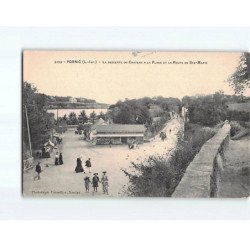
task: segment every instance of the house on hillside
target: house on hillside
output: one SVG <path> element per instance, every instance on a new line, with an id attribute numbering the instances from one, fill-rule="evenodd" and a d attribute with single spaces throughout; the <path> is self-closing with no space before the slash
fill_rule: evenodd
<path id="1" fill-rule="evenodd" d="M 91 131 L 90 136 L 92 142 L 93 142 L 97 145 L 103 145 L 108 144 L 111 142 L 116 145 L 122 144 L 126 144 L 131 143 L 135 140 L 139 143 L 143 143 L 144 137 L 144 136 L 146 129 L 144 125 L 119 124 L 108 124 L 106 125 L 96 125 L 94 129 Z"/>
<path id="2" fill-rule="evenodd" d="M 77 99 L 73 97 L 69 97 L 69 102 L 72 103 L 77 103 Z"/>

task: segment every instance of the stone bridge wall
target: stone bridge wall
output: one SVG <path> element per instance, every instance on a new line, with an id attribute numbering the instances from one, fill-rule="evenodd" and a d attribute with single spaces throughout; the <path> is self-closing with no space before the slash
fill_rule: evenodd
<path id="1" fill-rule="evenodd" d="M 178 198 L 198 198 L 217 197 L 218 188 L 218 184 L 220 177 L 220 173 L 222 168 L 225 161 L 224 157 L 224 153 L 226 149 L 230 139 L 230 124 L 225 123 L 222 128 L 218 131 L 216 135 L 214 136 L 203 145 L 200 151 L 189 165 L 186 170 L 185 174 L 179 184 L 176 188 L 172 196 Z"/>

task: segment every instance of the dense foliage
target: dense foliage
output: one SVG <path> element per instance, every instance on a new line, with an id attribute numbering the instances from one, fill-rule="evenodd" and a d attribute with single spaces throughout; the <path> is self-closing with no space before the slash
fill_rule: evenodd
<path id="1" fill-rule="evenodd" d="M 240 102 L 244 101 L 243 97 L 234 95 L 235 96 L 226 95 L 221 91 L 212 95 L 196 96 L 189 97 L 187 96 L 183 97 L 182 101 L 183 105 L 188 108 L 188 117 L 191 123 L 196 123 L 205 126 L 214 126 L 219 123 L 226 120 L 249 121 L 250 115 L 249 117 L 249 112 L 245 111 L 229 110 L 227 104 L 234 102 Z"/>
<path id="2" fill-rule="evenodd" d="M 144 124 L 148 125 L 152 124 L 152 118 L 155 117 L 160 116 L 167 112 L 171 110 L 175 110 L 178 112 L 180 108 L 181 104 L 180 100 L 176 98 L 166 98 L 159 96 L 161 97 L 153 97 L 155 98 L 146 97 L 139 99 L 133 99 L 131 100 L 127 99 L 124 101 L 119 101 L 115 104 L 110 106 L 110 110 L 109 115 L 112 120 L 115 123 L 140 124 Z"/>
<path id="3" fill-rule="evenodd" d="M 181 179 L 187 167 L 194 157 L 199 151 L 203 144 L 214 135 L 216 131 L 213 129 L 207 128 L 205 129 L 200 126 L 191 124 L 187 127 L 184 139 L 170 155 L 165 155 L 158 157 L 150 157 L 146 162 L 137 164 L 132 163 L 132 167 L 136 170 L 136 174 L 131 174 L 124 170 L 125 174 L 129 177 L 129 186 L 127 191 L 129 196 L 150 197 L 170 197 Z"/>
<path id="4" fill-rule="evenodd" d="M 107 115 L 109 119 L 115 123 L 126 124 L 143 124 L 147 127 L 146 136 L 148 138 L 153 136 L 157 133 L 164 127 L 166 123 L 169 118 L 169 111 L 179 112 L 181 107 L 181 101 L 176 98 L 167 98 L 159 96 L 154 98 L 146 97 L 138 99 L 134 99 L 130 100 L 125 98 L 125 101 L 119 101 L 115 104 L 110 106 L 109 111 Z"/>
<path id="5" fill-rule="evenodd" d="M 69 99 L 72 97 L 68 96 L 51 96 L 49 100 L 51 102 L 56 102 L 60 103 L 69 102 Z M 76 97 L 76 101 L 79 103 L 96 103 L 96 101 L 95 100 L 81 97 L 77 98 Z"/>
<path id="6" fill-rule="evenodd" d="M 30 136 L 32 149 L 40 148 L 42 144 L 46 142 L 50 136 L 51 130 L 53 126 L 54 122 L 54 118 L 53 114 L 48 114 L 44 108 L 47 104 L 48 98 L 47 96 L 43 94 L 37 93 L 37 89 L 31 84 L 27 82 L 23 82 L 23 90 L 22 94 L 23 100 L 22 116 L 23 118 L 22 122 L 23 134 L 23 143 L 24 149 L 29 149 L 29 141 L 27 123 L 27 118 L 28 116 L 28 121 L 30 132 Z M 26 114 L 26 108 L 27 110 L 27 117 Z"/>
<path id="7" fill-rule="evenodd" d="M 61 124 L 61 126 L 65 124 L 70 125 L 77 125 L 86 123 L 89 121 L 93 123 L 98 119 L 103 118 L 101 119 L 105 120 L 107 119 L 104 113 L 102 112 L 99 113 L 101 114 L 96 114 L 95 111 L 91 112 L 89 116 L 88 117 L 85 111 L 86 110 L 82 110 L 78 116 L 77 115 L 75 112 L 71 112 L 68 116 L 66 115 L 63 116 L 65 117 L 59 117 L 57 122 L 60 127 Z"/>
<path id="8" fill-rule="evenodd" d="M 249 71 L 250 71 L 249 66 L 250 68 L 250 53 L 243 53 L 240 58 L 239 64 L 236 69 L 235 71 L 228 79 L 229 84 L 233 89 L 236 94 L 243 94 L 246 89 L 249 88 L 250 84 Z"/>

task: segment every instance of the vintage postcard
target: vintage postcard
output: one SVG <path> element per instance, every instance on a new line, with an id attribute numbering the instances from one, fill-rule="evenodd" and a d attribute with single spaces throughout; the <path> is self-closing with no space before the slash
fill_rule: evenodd
<path id="1" fill-rule="evenodd" d="M 120 197 L 168 197 L 179 198 L 188 197 L 192 198 L 225 197 L 236 198 L 249 196 L 250 155 L 249 150 L 250 141 L 249 128 L 250 124 L 249 53 L 231 52 L 171 52 L 149 51 L 64 51 L 42 50 L 23 50 L 22 110 L 22 192 L 25 197 L 78 197 L 99 198 Z"/>

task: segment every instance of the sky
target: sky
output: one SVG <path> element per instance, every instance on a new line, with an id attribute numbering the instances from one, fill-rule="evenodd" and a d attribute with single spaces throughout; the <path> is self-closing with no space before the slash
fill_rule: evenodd
<path id="1" fill-rule="evenodd" d="M 35 85 L 40 93 L 51 95 L 79 97 L 94 99 L 98 102 L 111 104 L 120 100 L 138 98 L 146 96 L 152 97 L 156 96 L 173 97 L 181 98 L 186 95 L 207 94 L 211 94 L 222 89 L 227 94 L 233 94 L 232 89 L 228 86 L 227 79 L 234 71 L 239 61 L 240 53 L 226 52 L 144 52 L 92 51 L 23 51 L 23 80 Z M 203 64 L 196 64 L 199 60 Z M 248 90 L 245 95 L 250 94 Z"/>

